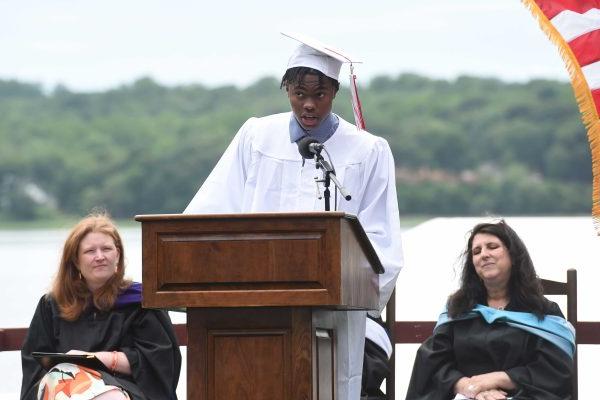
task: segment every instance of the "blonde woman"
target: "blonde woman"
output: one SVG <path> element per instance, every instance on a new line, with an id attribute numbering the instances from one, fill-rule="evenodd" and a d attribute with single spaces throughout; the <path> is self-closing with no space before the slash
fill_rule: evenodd
<path id="1" fill-rule="evenodd" d="M 21 393 L 21 400 L 87 399 L 108 400 L 140 399 L 157 400 L 176 399 L 175 391 L 179 377 L 181 358 L 170 320 L 165 311 L 141 308 L 141 285 L 125 279 L 124 250 L 121 238 L 113 221 L 106 214 L 93 214 L 80 221 L 71 231 L 64 245 L 61 261 L 51 291 L 40 298 L 22 350 L 23 379 Z M 32 357 L 32 352 L 53 352 L 75 354 L 93 354 L 102 364 L 102 368 L 92 368 L 74 363 L 60 363 L 46 370 Z"/>

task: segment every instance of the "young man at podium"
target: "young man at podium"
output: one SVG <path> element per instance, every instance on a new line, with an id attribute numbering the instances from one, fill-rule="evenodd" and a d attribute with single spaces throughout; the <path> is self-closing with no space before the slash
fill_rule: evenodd
<path id="1" fill-rule="evenodd" d="M 336 50 L 305 37 L 285 34 L 301 43 L 289 60 L 281 84 L 287 94 L 291 107 L 291 112 L 250 119 L 242 126 L 213 170 L 184 211 L 192 214 L 266 212 L 325 211 L 320 195 L 325 189 L 315 176 L 321 173 L 315 167 L 315 162 L 300 155 L 298 144 L 309 152 L 318 152 L 322 149 L 328 154 L 338 182 L 349 196 L 336 196 L 332 208 L 357 216 L 386 270 L 379 278 L 379 310 L 369 312 L 369 318 L 362 312 L 335 312 L 338 341 L 338 398 L 351 400 L 384 398 L 379 388 L 387 372 L 387 361 L 392 352 L 392 345 L 379 317 L 391 294 L 403 262 L 393 156 L 386 140 L 365 131 L 353 76 L 351 72 L 351 88 L 358 128 L 331 111 L 339 86 L 338 76 L 343 63 L 352 63 L 351 59 Z M 305 138 L 310 138 L 317 146 L 307 144 Z M 363 354 L 355 349 L 365 349 L 363 368 Z"/>

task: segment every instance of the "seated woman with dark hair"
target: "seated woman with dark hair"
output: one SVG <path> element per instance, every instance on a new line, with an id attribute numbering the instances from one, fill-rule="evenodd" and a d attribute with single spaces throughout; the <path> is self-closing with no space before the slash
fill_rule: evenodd
<path id="1" fill-rule="evenodd" d="M 417 352 L 406 400 L 441 400 L 457 398 L 473 398 L 479 400 L 522 399 L 571 400 L 571 382 L 575 344 L 574 329 L 564 318 L 557 304 L 546 299 L 527 249 L 521 239 L 503 220 L 497 223 L 483 223 L 474 227 L 467 244 L 460 288 L 448 298 L 447 312 L 442 313 L 432 336 L 423 343 Z"/>
<path id="2" fill-rule="evenodd" d="M 127 399 L 152 400 L 172 400 L 177 398 L 175 390 L 178 382 L 181 363 L 181 357 L 169 316 L 165 311 L 141 308 L 141 285 L 124 279 L 124 250 L 121 238 L 112 220 L 106 215 L 98 214 L 82 219 L 71 231 L 65 243 L 58 271 L 51 291 L 40 299 L 29 329 L 22 351 L 22 363 L 23 375 L 21 399 L 77 399 L 120 400 Z M 94 355 L 102 364 L 96 369 L 74 363 L 64 362 L 44 369 L 31 352 L 43 352 Z"/>

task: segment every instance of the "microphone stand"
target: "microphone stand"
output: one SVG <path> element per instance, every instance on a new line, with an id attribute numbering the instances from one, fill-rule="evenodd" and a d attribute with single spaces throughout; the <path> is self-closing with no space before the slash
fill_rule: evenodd
<path id="1" fill-rule="evenodd" d="M 323 179 L 318 181 L 323 183 L 325 188 L 324 193 L 325 211 L 330 211 L 330 191 L 329 189 L 330 183 L 332 180 L 342 195 L 347 201 L 351 200 L 351 196 L 345 189 L 338 180 L 336 176 L 333 168 L 329 162 L 324 159 L 320 151 L 315 152 L 315 158 L 316 168 L 319 169 L 319 168 L 323 170 Z"/>

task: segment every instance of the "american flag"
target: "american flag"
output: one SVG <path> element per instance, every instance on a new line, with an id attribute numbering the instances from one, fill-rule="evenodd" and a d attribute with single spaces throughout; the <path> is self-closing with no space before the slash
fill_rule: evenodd
<path id="1" fill-rule="evenodd" d="M 552 42 L 556 44 L 569 72 L 573 89 L 588 135 L 592 155 L 593 185 L 592 213 L 596 230 L 600 235 L 600 80 L 600 0 L 522 0 L 538 20 L 542 29 L 548 36 Z"/>

